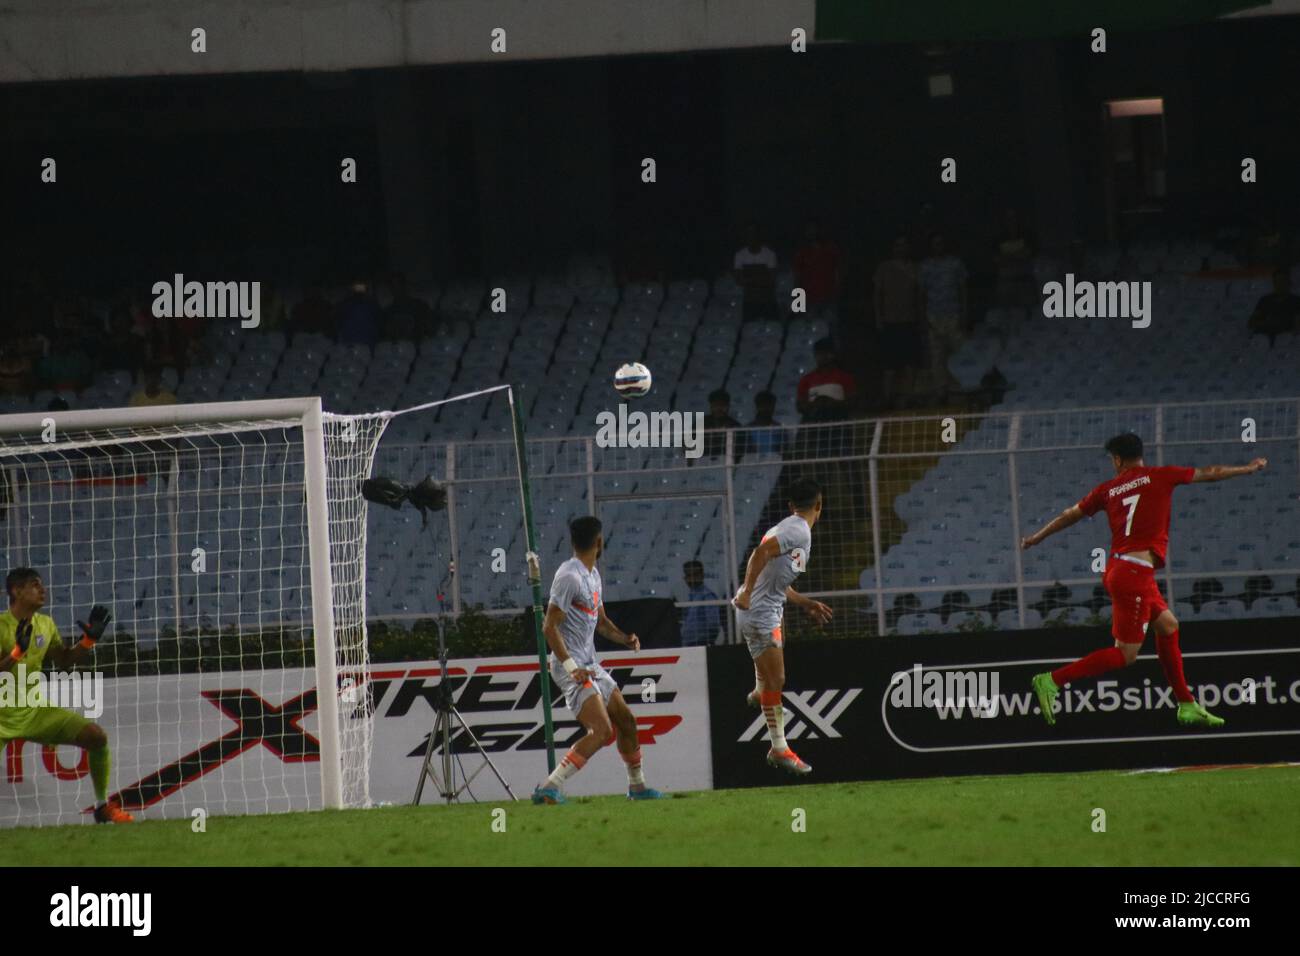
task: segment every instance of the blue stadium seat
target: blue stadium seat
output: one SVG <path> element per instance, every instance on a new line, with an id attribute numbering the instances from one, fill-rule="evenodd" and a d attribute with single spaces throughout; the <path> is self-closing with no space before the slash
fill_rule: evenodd
<path id="1" fill-rule="evenodd" d="M 931 613 L 911 613 L 900 616 L 897 621 L 895 629 L 898 634 L 911 635 L 942 632 L 943 628 L 939 615 Z"/>

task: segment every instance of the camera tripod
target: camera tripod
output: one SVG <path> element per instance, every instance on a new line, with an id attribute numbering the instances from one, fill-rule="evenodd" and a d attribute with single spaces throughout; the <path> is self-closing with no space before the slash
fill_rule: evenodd
<path id="1" fill-rule="evenodd" d="M 438 791 L 448 804 L 457 801 L 485 766 L 489 767 L 513 801 L 518 799 L 461 714 L 455 706 L 447 673 L 447 653 L 444 624 L 444 594 L 441 586 L 438 593 L 439 609 L 436 620 L 440 670 L 439 683 L 434 692 L 435 719 L 427 740 L 424 756 L 412 805 L 420 805 L 426 780 L 432 780 Z M 452 749 L 453 721 L 458 724 L 484 762 L 457 787 L 455 780 L 455 766 L 460 763 Z M 441 774 L 435 768 L 435 753 L 441 751 Z M 444 585 L 454 570 L 450 567 L 443 580 Z"/>

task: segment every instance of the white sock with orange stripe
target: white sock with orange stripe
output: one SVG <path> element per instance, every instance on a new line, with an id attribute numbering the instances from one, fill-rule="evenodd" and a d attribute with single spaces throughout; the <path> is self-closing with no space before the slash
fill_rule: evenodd
<path id="1" fill-rule="evenodd" d="M 644 787 L 645 783 L 642 767 L 642 757 L 640 747 L 631 753 L 619 752 L 626 765 L 629 787 L 635 788 Z"/>
<path id="2" fill-rule="evenodd" d="M 550 786 L 560 788 L 568 778 L 583 768 L 587 760 L 573 748 L 570 749 L 546 779 L 545 783 Z"/>
<path id="3" fill-rule="evenodd" d="M 772 748 L 780 752 L 789 749 L 784 735 L 783 720 L 782 695 L 780 691 L 773 691 L 763 690 L 760 694 L 760 701 L 770 737 Z"/>

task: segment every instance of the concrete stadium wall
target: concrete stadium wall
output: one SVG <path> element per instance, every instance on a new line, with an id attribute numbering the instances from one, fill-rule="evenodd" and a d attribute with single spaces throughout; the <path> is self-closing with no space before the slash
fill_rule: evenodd
<path id="1" fill-rule="evenodd" d="M 746 0 L 661 0 L 650 5 L 636 0 L 353 0 L 233 0 L 220 4 L 179 0 L 12 0 L 0 7 L 0 82 L 107 77 L 289 71 L 328 71 L 512 59 L 525 60 L 789 45 L 792 28 L 803 27 L 811 38 L 815 25 L 816 0 L 753 3 Z M 201 27 L 206 31 L 206 53 L 191 52 L 191 30 Z M 506 52 L 491 50 L 492 30 L 506 30 Z"/>

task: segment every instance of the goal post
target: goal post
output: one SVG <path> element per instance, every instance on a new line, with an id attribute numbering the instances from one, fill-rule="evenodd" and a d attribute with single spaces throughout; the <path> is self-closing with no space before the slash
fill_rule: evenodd
<path id="1" fill-rule="evenodd" d="M 343 807 L 338 701 L 336 693 L 325 693 L 324 688 L 338 688 L 338 670 L 334 635 L 333 584 L 329 557 L 331 553 L 326 478 L 325 432 L 320 398 L 307 399 L 302 410 L 304 462 L 304 483 L 310 555 L 327 556 L 326 561 L 315 557 L 310 561 L 317 703 L 321 729 L 321 782 L 322 802 L 325 807 L 338 809 Z"/>
<path id="2" fill-rule="evenodd" d="M 0 416 L 0 467 L 4 472 L 4 565 L 33 565 L 47 583 L 46 613 L 66 638 L 94 602 L 113 613 L 108 633 L 78 670 L 106 681 L 103 722 L 111 724 L 114 771 L 109 793 L 130 810 L 154 805 L 260 743 L 275 756 L 258 765 L 271 771 L 264 780 L 241 776 L 195 797 L 208 812 L 251 812 L 368 805 L 370 732 L 365 714 L 339 712 L 339 674 L 366 668 L 364 510 L 359 491 L 390 413 L 367 416 L 327 416 L 318 397 L 132 408 L 75 410 Z M 0 825 L 71 822 L 90 795 L 85 785 L 53 788 L 21 740 L 8 747 L 10 794 L 0 789 Z M 184 720 L 227 732 L 189 753 L 189 741 L 169 745 L 167 723 Z M 241 671 L 246 689 L 197 690 L 192 674 Z M 55 748 L 44 747 L 41 762 L 69 774 Z M 312 680 L 287 676 L 310 655 Z M 296 724 L 315 711 L 314 738 Z M 314 786 L 307 764 L 319 764 L 319 784 Z M 238 727 L 203 705 L 203 696 Z M 183 797 L 171 813 L 188 807 Z"/>
<path id="3" fill-rule="evenodd" d="M 523 408 L 517 387 L 502 385 L 426 402 L 395 402 L 387 410 L 350 414 L 324 412 L 319 397 L 0 415 L 0 574 L 18 565 L 34 567 L 46 583 L 45 613 L 66 638 L 95 604 L 113 614 L 106 635 L 74 672 L 104 680 L 102 718 L 113 753 L 109 796 L 129 811 L 179 818 L 201 807 L 206 813 L 261 813 L 370 805 L 376 698 L 370 679 L 369 619 L 419 624 L 446 609 L 437 576 L 455 563 L 454 588 L 470 607 L 504 608 L 500 597 L 523 598 L 523 575 L 500 576 L 486 553 L 502 547 L 524 557 L 531 607 L 523 626 L 538 651 L 548 765 L 554 766 L 554 733 L 542 622 L 542 564 L 531 497 Z M 83 752 L 18 740 L 0 752 L 0 826 L 69 823 L 82 819 L 91 794 Z M 397 481 L 446 480 L 465 521 L 462 529 L 366 503 L 361 486 L 376 475 Z M 448 531 L 457 533 L 462 555 L 449 546 Z M 409 387 L 401 398 L 418 399 L 422 385 Z"/>

